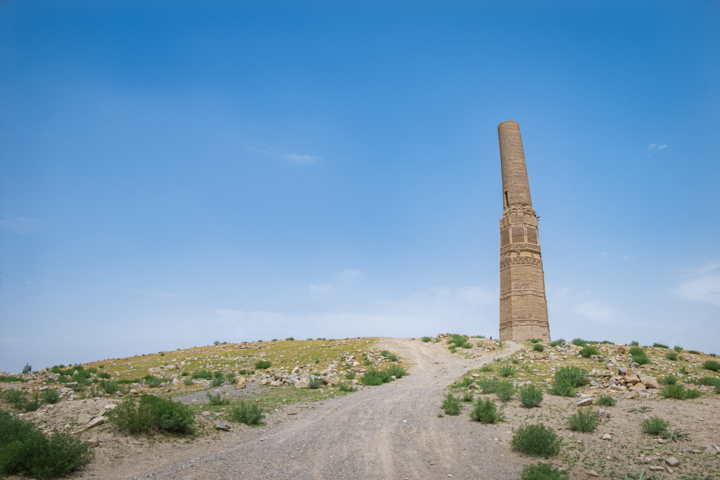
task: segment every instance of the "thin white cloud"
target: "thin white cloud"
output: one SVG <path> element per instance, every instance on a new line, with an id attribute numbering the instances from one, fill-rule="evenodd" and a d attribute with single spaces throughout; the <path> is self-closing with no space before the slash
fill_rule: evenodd
<path id="1" fill-rule="evenodd" d="M 597 320 L 609 320 L 613 318 L 617 315 L 618 311 L 596 300 L 589 300 L 591 301 L 586 301 L 577 305 L 573 309 L 574 313 Z"/>
<path id="2" fill-rule="evenodd" d="M 685 280 L 675 289 L 675 293 L 681 297 L 688 300 L 702 302 L 720 306 L 720 263 L 716 262 L 710 262 L 698 268 Z"/>
<path id="3" fill-rule="evenodd" d="M 24 234 L 32 232 L 39 222 L 39 220 L 23 218 L 24 217 L 16 217 L 7 215 L 3 215 L 0 219 L 0 225 L 6 228 L 15 233 Z"/>
<path id="4" fill-rule="evenodd" d="M 649 144 L 647 147 L 648 151 L 649 150 L 655 149 L 657 145 L 653 143 L 654 144 Z"/>
<path id="5" fill-rule="evenodd" d="M 319 163 L 322 159 L 318 156 L 312 155 L 307 155 L 295 153 L 282 152 L 275 149 L 267 149 L 250 147 L 249 150 L 264 156 L 275 158 L 297 165 L 310 165 Z"/>
<path id="6" fill-rule="evenodd" d="M 309 286 L 309 290 L 314 294 L 322 294 L 330 291 L 333 289 L 333 285 L 321 284 L 314 284 Z"/>
<path id="7" fill-rule="evenodd" d="M 365 278 L 365 273 L 360 270 L 350 268 L 343 271 L 340 276 L 345 280 L 351 281 L 356 280 L 361 280 Z"/>
<path id="8" fill-rule="evenodd" d="M 623 260 L 627 260 L 631 259 L 631 256 L 623 256 L 622 258 Z"/>
<path id="9" fill-rule="evenodd" d="M 661 145 L 658 148 L 658 150 L 661 150 L 667 148 L 667 145 L 665 144 Z"/>

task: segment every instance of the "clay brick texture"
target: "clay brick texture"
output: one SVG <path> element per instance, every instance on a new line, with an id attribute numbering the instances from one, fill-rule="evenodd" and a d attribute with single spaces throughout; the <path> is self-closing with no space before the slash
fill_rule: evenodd
<path id="1" fill-rule="evenodd" d="M 501 244 L 500 273 L 500 340 L 522 341 L 535 338 L 549 341 L 550 337 L 546 295 L 545 297 L 544 274 L 539 239 L 537 216 L 532 207 L 527 171 L 519 125 L 513 121 L 505 121 L 498 126 L 502 174 L 504 211 L 500 222 Z"/>

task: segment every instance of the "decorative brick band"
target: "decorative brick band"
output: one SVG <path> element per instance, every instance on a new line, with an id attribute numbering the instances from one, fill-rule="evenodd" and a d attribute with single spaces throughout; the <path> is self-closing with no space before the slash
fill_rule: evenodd
<path id="1" fill-rule="evenodd" d="M 507 257 L 501 259 L 500 264 L 500 268 L 501 270 L 509 267 L 513 265 L 526 265 L 538 267 L 542 268 L 542 260 L 538 258 L 530 257 Z"/>
<path id="2" fill-rule="evenodd" d="M 523 296 L 528 295 L 540 297 L 545 298 L 545 293 L 540 291 L 534 290 L 516 290 L 510 292 L 502 293 L 500 296 L 500 300 L 508 298 L 512 296 Z"/>
<path id="3" fill-rule="evenodd" d="M 537 253 L 541 253 L 541 248 L 539 244 L 525 243 L 514 243 L 505 246 L 501 248 L 501 255 L 510 251 L 514 251 L 527 250 L 532 251 Z"/>

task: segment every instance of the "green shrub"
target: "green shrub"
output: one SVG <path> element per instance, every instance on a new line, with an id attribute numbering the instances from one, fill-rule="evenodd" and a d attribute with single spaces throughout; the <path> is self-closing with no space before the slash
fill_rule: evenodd
<path id="1" fill-rule="evenodd" d="M 167 381 L 164 379 L 150 376 L 149 378 L 145 378 L 145 386 L 152 388 L 156 388 Z"/>
<path id="2" fill-rule="evenodd" d="M 500 381 L 496 378 L 488 378 L 484 379 L 480 378 L 475 381 L 478 386 L 479 386 L 483 393 L 491 394 L 496 392 L 498 385 Z"/>
<path id="3" fill-rule="evenodd" d="M 661 348 L 665 349 L 670 348 L 666 345 L 658 343 L 654 343 L 653 346 L 653 347 L 657 348 Z"/>
<path id="4" fill-rule="evenodd" d="M 542 389 L 538 387 L 533 384 L 529 384 L 524 386 L 519 389 L 519 393 L 520 401 L 523 407 L 528 408 L 532 408 L 540 406 L 543 400 L 543 394 Z"/>
<path id="5" fill-rule="evenodd" d="M 504 365 L 499 368 L 498 373 L 500 375 L 504 377 L 510 377 L 514 375 L 515 375 L 516 371 L 512 366 L 506 365 Z"/>
<path id="6" fill-rule="evenodd" d="M 25 383 L 27 381 L 20 378 L 7 376 L 0 376 L 0 382 L 10 383 L 15 382 Z"/>
<path id="7" fill-rule="evenodd" d="M 271 368 L 272 364 L 270 361 L 257 361 L 254 366 L 256 370 L 261 370 L 269 368 Z"/>
<path id="8" fill-rule="evenodd" d="M 556 347 L 566 343 L 565 339 L 561 339 L 563 338 L 550 342 L 550 346 L 552 347 Z"/>
<path id="9" fill-rule="evenodd" d="M 552 395 L 568 397 L 575 397 L 577 392 L 574 386 L 570 383 L 566 381 L 558 381 L 556 380 L 552 382 L 551 387 L 549 391 Z"/>
<path id="10" fill-rule="evenodd" d="M 288 341 L 292 341 L 296 340 L 292 337 L 289 337 L 284 340 Z"/>
<path id="11" fill-rule="evenodd" d="M 720 362 L 714 361 L 705 361 L 703 364 L 703 368 L 716 372 L 720 371 Z"/>
<path id="12" fill-rule="evenodd" d="M 632 356 L 632 361 L 640 365 L 644 365 L 649 364 L 651 363 L 649 359 L 646 354 L 643 353 L 642 355 L 636 355 Z"/>
<path id="13" fill-rule="evenodd" d="M 213 378 L 211 382 L 211 386 L 214 387 L 219 387 L 224 383 L 224 379 L 222 378 Z"/>
<path id="14" fill-rule="evenodd" d="M 37 430 L 33 424 L 14 417 L 7 412 L 0 411 L 0 476 L 17 474 L 30 476 L 40 479 L 46 479 L 63 476 L 80 468 L 90 462 L 92 458 L 92 452 L 87 445 L 69 434 L 57 433 L 48 437 Z"/>
<path id="15" fill-rule="evenodd" d="M 677 361 L 679 357 L 679 354 L 676 352 L 669 352 L 665 354 L 665 358 L 672 361 Z"/>
<path id="16" fill-rule="evenodd" d="M 394 365 L 390 365 L 385 371 L 391 376 L 395 376 L 398 379 L 408 375 L 407 371 L 402 367 L 398 365 L 392 364 Z"/>
<path id="17" fill-rule="evenodd" d="M 505 403 L 509 401 L 514 397 L 515 393 L 515 388 L 511 381 L 500 381 L 497 385 L 495 392 L 499 400 Z"/>
<path id="18" fill-rule="evenodd" d="M 387 356 L 387 359 L 393 362 L 397 362 L 399 359 L 399 357 L 398 356 L 394 354 L 391 354 Z"/>
<path id="19" fill-rule="evenodd" d="M 598 414 L 594 412 L 578 410 L 577 414 L 570 416 L 569 421 L 570 430 L 588 433 L 586 432 L 593 432 L 597 427 L 599 420 Z"/>
<path id="20" fill-rule="evenodd" d="M 209 372 L 205 370 L 200 370 L 193 372 L 191 376 L 194 379 L 205 379 L 209 380 L 212 379 L 212 373 Z"/>
<path id="21" fill-rule="evenodd" d="M 149 433 L 155 428 L 171 432 L 184 433 L 191 433 L 194 422 L 194 413 L 190 407 L 165 398 L 148 395 L 140 398 L 138 403 L 134 398 L 128 397 L 121 402 L 119 406 L 115 408 L 110 420 L 117 425 L 119 429 L 133 435 L 144 433 Z"/>
<path id="22" fill-rule="evenodd" d="M 471 419 L 486 424 L 494 424 L 502 422 L 504 420 L 504 416 L 498 411 L 494 402 L 488 398 L 485 399 L 479 398 L 470 414 Z"/>
<path id="23" fill-rule="evenodd" d="M 630 348 L 628 352 L 631 356 L 644 355 L 646 354 L 645 350 L 638 346 L 634 346 Z"/>
<path id="24" fill-rule="evenodd" d="M 558 437 L 554 430 L 542 424 L 521 426 L 514 435 L 511 441 L 511 446 L 517 450 L 523 453 L 534 456 L 542 456 L 546 458 L 558 454 L 562 443 L 562 439 Z"/>
<path id="25" fill-rule="evenodd" d="M 612 406 L 616 405 L 617 401 L 616 399 L 609 395 L 599 395 L 595 403 L 598 405 L 603 406 Z"/>
<path id="26" fill-rule="evenodd" d="M 247 401 L 241 401 L 234 404 L 229 410 L 227 414 L 229 419 L 235 422 L 242 423 L 252 426 L 253 425 L 260 425 L 261 421 L 264 417 L 263 411 L 256 402 Z"/>
<path id="27" fill-rule="evenodd" d="M 674 346 L 674 350 L 679 353 L 683 351 L 684 349 L 680 346 L 676 346 L 678 345 Z"/>
<path id="28" fill-rule="evenodd" d="M 481 367 L 479 369 L 480 372 L 492 372 L 493 370 L 493 369 L 492 365 L 488 364 Z"/>
<path id="29" fill-rule="evenodd" d="M 679 379 L 675 376 L 669 375 L 658 380 L 658 383 L 666 385 L 674 385 L 678 383 Z"/>
<path id="30" fill-rule="evenodd" d="M 224 377 L 224 373 L 220 371 L 216 371 L 212 373 L 213 377 L 214 378 L 218 378 L 223 379 Z"/>
<path id="31" fill-rule="evenodd" d="M 521 472 L 521 480 L 569 480 L 569 473 L 565 471 L 561 471 L 555 468 L 550 464 L 539 463 L 536 465 L 526 465 Z"/>
<path id="32" fill-rule="evenodd" d="M 184 377 L 183 384 L 186 386 L 191 386 L 193 385 L 193 381 L 191 377 L 186 377 L 185 379 Z"/>
<path id="33" fill-rule="evenodd" d="M 50 404 L 55 404 L 61 401 L 61 397 L 58 391 L 53 389 L 47 389 L 42 392 L 41 397 L 44 402 Z"/>
<path id="34" fill-rule="evenodd" d="M 698 355 L 702 354 L 701 352 L 693 350 L 689 350 L 688 353 Z"/>
<path id="35" fill-rule="evenodd" d="M 104 380 L 99 383 L 100 388 L 106 393 L 111 395 L 118 392 L 120 390 L 120 386 L 117 382 L 113 381 Z"/>
<path id="36" fill-rule="evenodd" d="M 590 345 L 587 345 L 581 349 L 579 353 L 579 354 L 585 358 L 588 358 L 593 355 L 599 355 L 599 351 L 594 347 Z"/>
<path id="37" fill-rule="evenodd" d="M 207 393 L 208 401 L 209 404 L 213 406 L 228 405 L 231 401 L 227 398 L 222 398 L 222 397 L 221 393 L 217 393 L 214 397 L 211 393 Z"/>
<path id="38" fill-rule="evenodd" d="M 382 350 L 384 351 L 381 351 L 380 355 L 384 357 L 388 357 L 390 354 L 391 353 L 387 350 Z"/>
<path id="39" fill-rule="evenodd" d="M 440 407 L 444 410 L 445 414 L 455 416 L 459 415 L 461 409 L 461 405 L 459 400 L 452 395 L 453 394 L 448 393 L 442 403 Z"/>
<path id="40" fill-rule="evenodd" d="M 704 385 L 713 386 L 717 388 L 720 388 L 720 378 L 712 377 L 701 377 L 703 378 L 695 379 L 691 380 L 690 382 L 697 385 Z"/>
<path id="41" fill-rule="evenodd" d="M 579 338 L 576 338 L 572 340 L 572 343 L 577 346 L 583 347 L 587 345 L 588 342 L 584 340 Z"/>
<path id="42" fill-rule="evenodd" d="M 356 373 L 354 372 L 349 372 L 345 374 L 346 379 L 352 380 L 356 377 Z"/>
<path id="43" fill-rule="evenodd" d="M 105 372 L 101 372 L 97 374 L 97 377 L 101 379 L 110 379 L 111 377 L 111 375 L 109 373 Z"/>
<path id="44" fill-rule="evenodd" d="M 374 370 L 369 370 L 360 380 L 361 383 L 368 386 L 376 386 L 384 384 L 382 383 L 387 383 L 391 381 L 391 377 L 388 373 L 384 371 Z"/>
<path id="45" fill-rule="evenodd" d="M 341 392 L 354 392 L 358 389 L 357 388 L 352 386 L 350 383 L 345 382 L 341 382 L 337 384 L 338 388 Z"/>
<path id="46" fill-rule="evenodd" d="M 691 399 L 700 397 L 702 394 L 699 390 L 690 389 L 686 390 L 681 384 L 670 384 L 672 385 L 667 385 L 660 391 L 660 395 L 666 398 L 685 399 Z"/>
<path id="47" fill-rule="evenodd" d="M 666 421 L 658 417 L 654 417 L 643 421 L 641 425 L 642 431 L 647 434 L 656 435 L 662 435 L 666 432 L 669 427 L 669 422 Z"/>
<path id="48" fill-rule="evenodd" d="M 471 392 L 467 392 L 463 395 L 462 400 L 462 402 L 470 403 L 473 402 L 474 398 L 474 396 Z"/>
<path id="49" fill-rule="evenodd" d="M 534 344 L 533 346 L 533 350 L 539 352 L 543 352 L 545 348 L 542 344 Z"/>
<path id="50" fill-rule="evenodd" d="M 311 376 L 308 383 L 308 388 L 311 389 L 318 389 L 324 385 L 324 383 L 320 378 L 313 376 Z"/>
<path id="51" fill-rule="evenodd" d="M 639 346 L 639 342 L 637 341 L 633 341 L 629 344 L 632 346 L 636 346 L 635 347 Z"/>
<path id="52" fill-rule="evenodd" d="M 562 367 L 557 370 L 554 375 L 554 381 L 561 382 L 566 382 L 575 387 L 583 386 L 588 383 L 587 372 L 577 367 L 570 366 L 572 367 Z"/>
<path id="53" fill-rule="evenodd" d="M 426 343 L 431 341 L 432 339 L 432 337 L 424 336 L 422 337 L 422 341 Z"/>

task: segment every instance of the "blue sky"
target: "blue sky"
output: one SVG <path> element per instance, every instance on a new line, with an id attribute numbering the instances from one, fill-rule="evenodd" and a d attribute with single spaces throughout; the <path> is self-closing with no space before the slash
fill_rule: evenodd
<path id="1" fill-rule="evenodd" d="M 552 337 L 669 343 L 720 353 L 720 230 L 716 219 L 720 203 L 720 6 L 710 1 L 564 2 L 34 2 L 0 2 L 0 371 L 18 371 L 28 362 L 35 368 L 228 341 L 293 337 L 418 336 L 449 332 L 498 335 L 499 228 L 502 206 L 497 124 L 510 119 L 520 122 L 534 205 L 539 215 Z"/>

